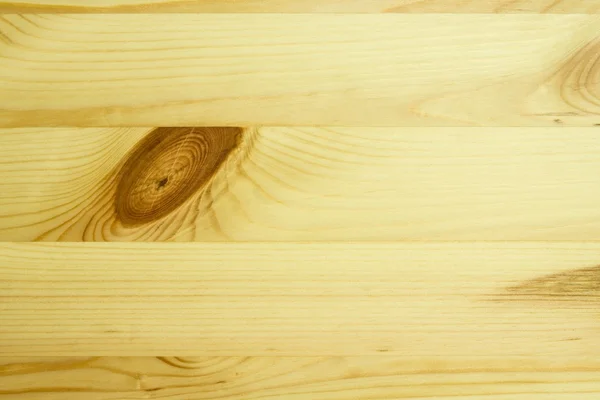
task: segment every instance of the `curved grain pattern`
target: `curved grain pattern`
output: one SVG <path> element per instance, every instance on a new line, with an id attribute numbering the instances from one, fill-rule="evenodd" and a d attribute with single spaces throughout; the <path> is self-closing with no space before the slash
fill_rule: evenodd
<path id="1" fill-rule="evenodd" d="M 590 360 L 577 362 L 553 358 L 544 361 L 518 358 L 509 360 L 465 358 L 449 360 L 431 359 L 418 360 L 398 357 L 270 357 L 186 358 L 171 357 L 149 358 L 89 358 L 85 359 L 65 358 L 52 360 L 20 358 L 0 359 L 0 398 L 19 400 L 77 400 L 83 398 L 93 400 L 133 399 L 210 400 L 239 400 L 281 398 L 299 400 L 327 399 L 334 400 L 412 399 L 423 398 L 470 400 L 474 398 L 489 398 L 543 400 L 576 398 L 584 400 L 594 400 L 600 396 L 600 363 Z"/>
<path id="2" fill-rule="evenodd" d="M 539 128 L 274 128 L 246 129 L 238 142 L 238 128 L 213 130 L 222 141 L 210 144 L 216 164 L 230 147 L 238 144 L 212 175 L 214 164 L 205 167 L 206 129 L 102 128 L 4 129 L 0 138 L 0 240 L 91 241 L 294 241 L 389 240 L 596 240 L 600 239 L 600 187 L 597 176 L 589 171 L 600 170 L 600 137 L 596 128 Z M 210 173 L 212 178 L 204 185 L 203 180 Z"/>
<path id="3" fill-rule="evenodd" d="M 464 357 L 505 359 L 522 358 L 600 361 L 599 286 L 580 286 L 581 271 L 599 264 L 600 243 L 401 243 L 352 243 L 288 243 L 208 244 L 146 243 L 0 244 L 0 356 L 82 356 L 89 355 L 124 356 L 166 354 L 177 356 L 333 356 L 378 355 L 451 360 Z M 570 290 L 559 300 L 550 297 L 538 300 L 521 292 L 508 290 L 550 276 Z"/>
<path id="4" fill-rule="evenodd" d="M 590 43 L 577 52 L 562 68 L 558 76 L 562 96 L 566 103 L 581 113 L 600 114 L 600 38 Z"/>
<path id="5" fill-rule="evenodd" d="M 0 127 L 45 126 L 254 126 L 258 125 L 333 126 L 592 126 L 600 123 L 600 107 L 592 97 L 598 92 L 597 68 L 587 71 L 596 61 L 599 15 L 386 15 L 264 14 L 248 17 L 243 14 L 71 14 L 3 15 L 0 20 Z"/>
<path id="6" fill-rule="evenodd" d="M 130 12 L 224 12 L 229 13 L 252 12 L 278 13 L 283 12 L 317 13 L 324 12 L 366 12 L 370 13 L 389 12 L 414 13 L 520 13 L 524 12 L 539 13 L 599 13 L 600 5 L 594 1 L 586 0 L 450 0 L 309 0 L 302 1 L 290 0 L 240 0 L 234 1 L 212 0 L 88 0 L 83 4 L 76 0 L 14 0 L 9 2 L 0 2 L 0 12 L 70 12 L 76 13 L 85 12 L 113 12 L 117 13 Z"/>

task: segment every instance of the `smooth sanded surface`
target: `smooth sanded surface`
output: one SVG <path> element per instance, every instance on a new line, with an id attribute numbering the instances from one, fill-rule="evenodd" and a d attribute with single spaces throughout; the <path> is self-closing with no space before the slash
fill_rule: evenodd
<path id="1" fill-rule="evenodd" d="M 256 13 L 379 13 L 385 12 L 398 13 L 599 13 L 600 4 L 593 0 L 342 0 L 238 0 L 234 1 L 230 0 L 87 0 L 83 2 L 76 0 L 15 0 L 11 1 L 0 1 L 0 12 L 68 12 L 77 13 L 94 12 L 117 13 L 130 12 L 134 13 L 151 12 L 167 13 L 171 12 Z"/>
<path id="2" fill-rule="evenodd" d="M 0 215 L 0 400 L 393 400 L 597 400 L 600 396 L 600 187 L 597 176 L 600 169 L 600 2 L 585 0 L 18 0 L 0 3 Z"/>
<path id="3" fill-rule="evenodd" d="M 441 14 L 419 15 L 262 14 L 250 16 L 243 14 L 79 14 L 1 15 L 0 21 L 0 127 L 42 126 L 253 126 L 257 125 L 310 126 L 593 126 L 600 123 L 598 68 L 600 16 L 591 15 L 525 15 Z"/>
<path id="4" fill-rule="evenodd" d="M 465 240 L 552 240 L 583 241 L 600 239 L 600 188 L 595 171 L 600 171 L 600 132 L 593 128 L 302 128 L 267 127 L 243 130 L 239 138 L 235 128 L 25 128 L 0 130 L 0 241 L 314 241 Z"/>
<path id="5" fill-rule="evenodd" d="M 566 400 L 571 399 L 596 400 L 600 394 L 600 364 L 591 360 L 580 362 L 553 357 L 533 361 L 529 359 L 477 358 L 467 355 L 453 359 L 419 358 L 396 356 L 305 357 L 52 357 L 12 357 L 0 359 L 0 398 L 19 400 L 77 400 L 84 398 L 92 400 L 136 399 L 205 400 L 239 400 L 281 398 L 297 400 L 324 399 L 335 400 L 412 399 L 423 397 L 444 400 L 466 400 L 496 398 L 511 400 Z"/>
<path id="6" fill-rule="evenodd" d="M 505 358 L 508 362 L 512 357 L 547 358 L 596 362 L 600 356 L 597 311 L 600 300 L 600 273 L 598 265 L 599 243 L 321 243 L 254 243 L 246 244 L 100 243 L 0 244 L 0 290 L 2 294 L 0 352 L 6 356 L 122 356 L 168 354 L 175 356 L 312 356 L 379 355 L 433 358 L 476 357 Z"/>

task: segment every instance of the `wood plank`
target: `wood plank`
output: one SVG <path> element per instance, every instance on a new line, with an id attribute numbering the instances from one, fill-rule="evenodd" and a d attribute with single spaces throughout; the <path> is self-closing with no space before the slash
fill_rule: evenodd
<path id="1" fill-rule="evenodd" d="M 294 0 L 124 0 L 87 0 L 83 3 L 79 0 L 13 0 L 11 1 L 0 1 L 0 12 L 42 12 L 47 13 L 58 12 L 81 13 L 88 12 L 99 13 L 156 12 L 165 13 L 170 12 L 257 13 L 346 13 L 358 12 L 365 13 L 397 12 L 404 13 L 575 13 L 599 13 L 600 6 L 597 2 L 588 0 L 379 0 L 306 0 L 302 1 Z"/>
<path id="2" fill-rule="evenodd" d="M 464 400 L 501 398 L 505 400 L 544 400 L 569 399 L 596 400 L 600 394 L 600 364 L 598 360 L 588 359 L 572 362 L 554 358 L 542 362 L 528 359 L 480 359 L 467 357 L 457 360 L 419 360 L 400 357 L 375 356 L 371 357 L 238 357 L 216 358 L 141 357 L 33 359 L 24 358 L 0 359 L 0 399 L 23 400 L 80 400 L 148 399 L 195 400 L 207 399 L 240 400 L 275 398 L 299 400 L 320 399 L 341 400 L 406 399 L 426 398 Z"/>
<path id="3" fill-rule="evenodd" d="M 513 126 L 594 125 L 600 123 L 600 70 L 598 60 L 600 17 L 595 15 L 461 15 L 259 14 L 249 17 L 243 14 L 125 14 L 97 15 L 93 14 L 5 15 L 0 18 L 0 125 L 7 127 L 34 126 L 249 126 L 261 125 L 354 126 L 454 126 L 458 125 Z"/>
<path id="4" fill-rule="evenodd" d="M 146 356 L 165 353 L 175 356 L 293 356 L 392 355 L 419 358 L 487 357 L 492 358 L 561 358 L 575 360 L 600 360 L 600 320 L 597 313 L 600 297 L 599 243 L 487 243 L 386 243 L 300 244 L 253 243 L 249 244 L 105 243 L 0 244 L 0 355 L 9 356 Z"/>
<path id="5" fill-rule="evenodd" d="M 246 130 L 228 159 L 218 167 L 209 161 L 228 148 L 210 141 L 211 135 L 223 138 L 238 131 L 212 128 L 165 129 L 139 128 L 36 128 L 0 130 L 0 241 L 290 241 L 395 240 L 600 240 L 600 188 L 595 172 L 600 170 L 600 136 L 596 128 L 300 128 L 268 127 Z M 217 171 L 207 182 L 196 181 L 208 169 Z"/>

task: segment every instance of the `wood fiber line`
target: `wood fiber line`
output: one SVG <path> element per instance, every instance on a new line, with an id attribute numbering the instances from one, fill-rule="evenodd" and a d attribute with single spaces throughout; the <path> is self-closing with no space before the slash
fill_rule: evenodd
<path id="1" fill-rule="evenodd" d="M 517 358 L 592 361 L 600 360 L 600 317 L 597 312 L 599 292 L 597 271 L 600 243 L 492 243 L 352 243 L 294 244 L 272 243 L 231 244 L 92 243 L 62 244 L 0 244 L 0 355 L 5 356 L 83 356 L 91 354 L 109 356 L 136 356 L 160 354 L 179 356 L 336 356 L 380 355 L 454 360 L 466 357 L 510 360 Z"/>
<path id="2" fill-rule="evenodd" d="M 103 14 L 6 14 L 0 17 L 0 127 L 47 126 L 266 126 L 594 126 L 600 124 L 598 49 L 600 17 L 596 15 L 464 15 L 257 14 L 249 18 L 243 14 Z"/>
<path id="3" fill-rule="evenodd" d="M 596 128 L 288 128 L 279 127 L 247 128 L 194 128 L 87 128 L 3 129 L 0 135 L 0 241 L 296 241 L 435 240 L 600 240 L 600 184 L 592 171 L 600 170 L 600 137 Z"/>
<path id="4" fill-rule="evenodd" d="M 241 357 L 207 358 L 180 357 L 98 358 L 4 358 L 0 359 L 0 399 L 27 400 L 78 400 L 82 398 L 93 400 L 133 399 L 210 400 L 239 400 L 279 398 L 302 400 L 324 399 L 337 400 L 408 399 L 425 398 L 467 400 L 499 397 L 510 400 L 526 398 L 532 400 L 569 399 L 595 400 L 600 394 L 600 364 L 593 360 L 571 361 L 553 358 L 545 360 L 517 359 L 486 359 L 463 357 L 459 359 L 414 359 L 399 357 Z"/>
<path id="5" fill-rule="evenodd" d="M 411 13 L 580 13 L 599 13 L 600 6 L 597 2 L 589 0 L 420 0 L 307 0 L 303 1 L 291 0 L 239 0 L 235 1 L 219 0 L 87 0 L 84 4 L 77 0 L 14 0 L 12 1 L 0 1 L 0 12 L 41 12 L 45 13 L 58 12 L 66 13 L 101 12 L 111 13 L 144 12 L 200 12 L 233 13 L 245 12 L 254 13 L 288 13 L 292 12 L 305 13 L 349 13 L 353 12 L 374 13 L 388 12 Z"/>

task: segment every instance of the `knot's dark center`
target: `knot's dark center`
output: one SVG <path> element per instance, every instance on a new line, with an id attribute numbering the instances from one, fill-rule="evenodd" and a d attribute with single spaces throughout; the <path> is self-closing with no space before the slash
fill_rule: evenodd
<path id="1" fill-rule="evenodd" d="M 169 176 L 165 177 L 159 181 L 157 183 L 157 189 L 160 189 L 164 187 L 169 181 Z"/>

